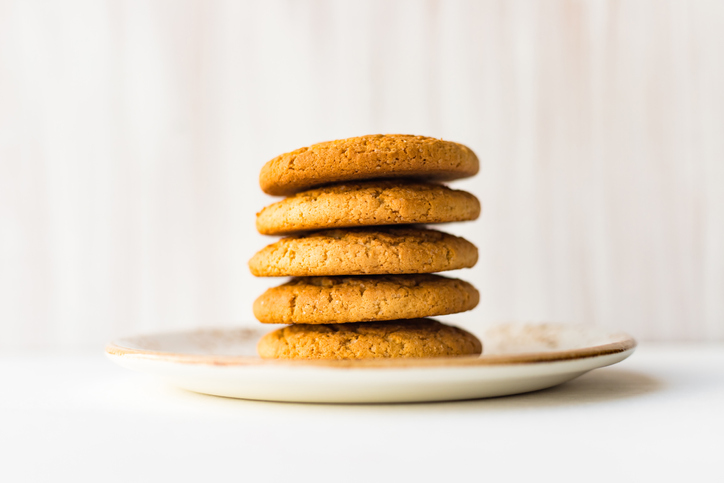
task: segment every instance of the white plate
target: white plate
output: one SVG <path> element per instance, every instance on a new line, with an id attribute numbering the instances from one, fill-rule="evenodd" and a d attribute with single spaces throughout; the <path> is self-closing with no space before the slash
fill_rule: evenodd
<path id="1" fill-rule="evenodd" d="M 509 395 L 538 390 L 564 383 L 593 369 L 617 363 L 633 353 L 636 341 L 624 333 L 608 333 L 588 327 L 558 324 L 516 324 L 492 325 L 479 335 L 483 343 L 483 355 L 478 357 L 320 361 L 297 361 L 263 360 L 256 355 L 256 343 L 267 330 L 243 329 L 203 330 L 162 334 L 117 340 L 105 349 L 109 357 L 123 367 L 155 375 L 178 387 L 206 394 L 249 399 L 298 402 L 352 403 L 379 403 L 456 400 Z"/>

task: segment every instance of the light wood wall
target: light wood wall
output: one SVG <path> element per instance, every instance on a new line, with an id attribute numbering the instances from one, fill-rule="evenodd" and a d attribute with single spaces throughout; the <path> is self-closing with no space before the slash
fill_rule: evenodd
<path id="1" fill-rule="evenodd" d="M 398 132 L 436 136 L 469 144 L 483 161 L 480 176 L 456 184 L 482 199 L 485 211 L 478 222 L 447 227 L 478 244 L 481 262 L 473 269 L 454 274 L 472 281 L 482 292 L 481 306 L 473 312 L 446 319 L 473 329 L 497 320 L 561 320 L 625 329 L 643 340 L 724 340 L 724 1 L 367 1 L 77 1 L 53 2 L 0 0 L 0 348 L 96 346 L 117 335 L 187 327 L 254 323 L 250 307 L 257 294 L 280 281 L 253 279 L 245 265 L 250 256 L 270 240 L 254 232 L 254 213 L 273 200 L 261 194 L 256 178 L 261 165 L 276 154 L 315 142 L 367 133 Z"/>

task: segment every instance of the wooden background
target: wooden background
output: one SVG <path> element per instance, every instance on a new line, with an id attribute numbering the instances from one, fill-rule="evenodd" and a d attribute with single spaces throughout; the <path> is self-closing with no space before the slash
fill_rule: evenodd
<path id="1" fill-rule="evenodd" d="M 714 1 L 268 1 L 77 1 L 53 2 L 0 0 L 0 348 L 100 346 L 114 336 L 165 329 L 254 323 L 250 307 L 256 296 L 279 280 L 253 279 L 245 265 L 253 253 L 271 240 L 254 233 L 254 213 L 273 200 L 259 192 L 256 175 L 264 162 L 277 154 L 323 140 L 380 132 L 424 134 L 462 142 L 473 148 L 482 160 L 482 174 L 455 186 L 475 192 L 485 209 L 480 221 L 446 228 L 477 243 L 481 257 L 477 267 L 456 274 L 479 287 L 483 301 L 473 313 L 445 318 L 472 329 L 499 320 L 561 320 L 625 329 L 643 340 L 724 340 L 724 2 Z"/>

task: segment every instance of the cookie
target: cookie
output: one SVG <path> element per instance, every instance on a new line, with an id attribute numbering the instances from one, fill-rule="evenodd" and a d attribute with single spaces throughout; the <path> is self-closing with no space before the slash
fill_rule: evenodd
<path id="1" fill-rule="evenodd" d="M 444 181 L 474 176 L 478 171 L 480 162 L 472 150 L 461 144 L 423 136 L 403 135 L 369 135 L 321 143 L 280 155 L 265 164 L 260 172 L 260 186 L 265 193 L 273 195 L 288 195 L 329 183 L 366 179 L 412 177 Z"/>
<path id="2" fill-rule="evenodd" d="M 441 357 L 467 355 L 479 355 L 482 351 L 482 344 L 475 336 L 464 330 L 429 319 L 413 319 L 400 321 L 320 325 L 301 324 L 284 327 L 263 336 L 256 347 L 261 358 L 300 359 L 341 359 Z"/>
<path id="3" fill-rule="evenodd" d="M 325 276 L 430 273 L 472 267 L 478 261 L 477 247 L 463 238 L 432 230 L 409 228 L 375 228 L 368 229 L 327 230 L 283 238 L 256 253 L 249 262 L 249 268 L 254 276 Z"/>
<path id="4" fill-rule="evenodd" d="M 434 275 L 412 275 L 351 277 L 311 277 L 297 278 L 280 286 L 269 289 L 254 302 L 254 314 L 261 323 L 292 324 L 321 324 L 406 319 L 451 314 L 473 309 L 479 303 L 479 292 L 470 284 L 461 280 Z"/>
<path id="5" fill-rule="evenodd" d="M 435 184 L 383 180 L 379 181 L 352 183 L 319 188 L 299 193 L 267 207 L 257 214 L 256 227 L 261 234 L 272 235 L 281 235 L 304 231 L 346 227 L 403 224 L 424 224 L 475 220 L 480 215 L 480 203 L 474 195 Z"/>

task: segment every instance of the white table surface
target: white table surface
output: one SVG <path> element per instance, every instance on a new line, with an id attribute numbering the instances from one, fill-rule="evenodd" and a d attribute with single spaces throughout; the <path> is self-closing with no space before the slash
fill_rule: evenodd
<path id="1" fill-rule="evenodd" d="M 326 405 L 259 402 L 204 396 L 165 386 L 149 377 L 116 367 L 100 353 L 87 355 L 0 355 L 0 481 L 349 481 L 453 481 L 457 480 L 516 481 L 724 481 L 724 346 L 642 344 L 631 358 L 613 367 L 596 370 L 558 388 L 513 397 L 448 403 L 381 405 Z"/>

